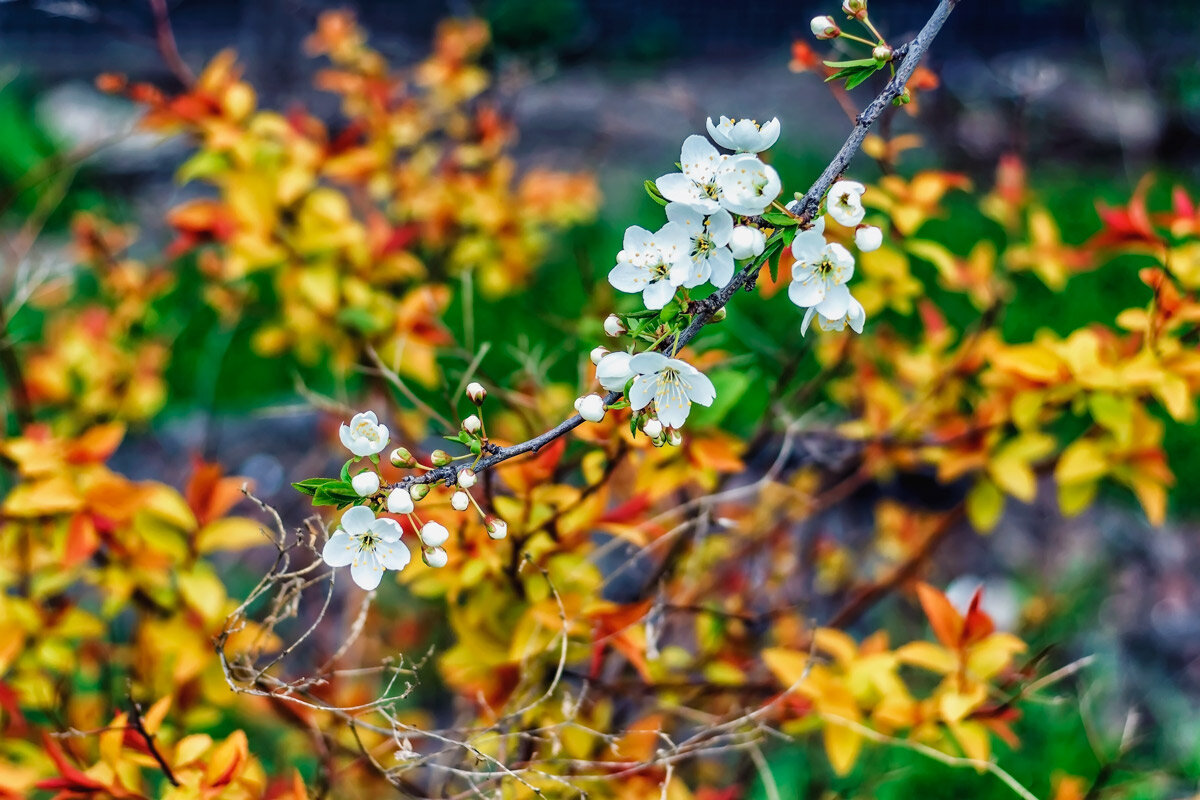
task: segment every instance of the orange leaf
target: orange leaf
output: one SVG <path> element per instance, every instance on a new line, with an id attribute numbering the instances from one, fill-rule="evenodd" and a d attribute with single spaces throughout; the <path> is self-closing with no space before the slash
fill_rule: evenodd
<path id="1" fill-rule="evenodd" d="M 958 648 L 963 632 L 963 620 L 943 593 L 923 582 L 919 582 L 916 587 L 919 600 L 938 640 L 945 646 L 952 649 Z"/>

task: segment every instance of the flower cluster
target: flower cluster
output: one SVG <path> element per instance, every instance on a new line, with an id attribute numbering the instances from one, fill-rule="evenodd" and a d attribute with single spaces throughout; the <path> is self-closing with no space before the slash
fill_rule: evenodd
<path id="1" fill-rule="evenodd" d="M 420 540 L 423 562 L 434 569 L 444 567 L 450 559 L 444 547 L 451 535 L 446 526 L 432 519 L 423 521 L 416 513 L 416 504 L 430 495 L 430 484 L 403 481 L 388 488 L 380 472 L 380 455 L 390 443 L 389 429 L 380 422 L 375 412 L 367 410 L 340 424 L 339 440 L 355 456 L 344 464 L 340 478 L 313 478 L 293 484 L 299 490 L 313 497 L 315 505 L 349 506 L 321 552 L 324 561 L 331 567 L 350 566 L 353 581 L 366 591 L 377 588 L 386 570 L 402 571 L 411 560 L 411 552 L 402 540 L 405 529 L 394 517 L 404 518 Z M 471 452 L 455 457 L 440 449 L 431 452 L 428 465 L 418 461 L 406 447 L 394 448 L 388 458 L 392 466 L 402 469 L 431 470 L 471 458 L 477 465 L 488 439 L 481 414 L 487 391 L 475 381 L 466 387 L 466 395 L 479 411 L 463 420 L 458 435 L 447 438 L 467 446 Z M 464 512 L 473 506 L 482 519 L 490 539 L 504 539 L 507 534 L 507 523 L 493 515 L 485 514 L 470 491 L 479 480 L 471 465 L 455 469 L 449 504 L 454 511 Z M 365 458 L 369 465 L 352 475 L 353 464 Z M 392 517 L 375 515 L 386 511 Z"/>

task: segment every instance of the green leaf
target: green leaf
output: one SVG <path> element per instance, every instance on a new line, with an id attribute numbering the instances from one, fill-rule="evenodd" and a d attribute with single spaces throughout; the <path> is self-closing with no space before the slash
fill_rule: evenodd
<path id="1" fill-rule="evenodd" d="M 341 481 L 349 484 L 351 481 L 351 477 L 349 471 L 350 465 L 357 459 L 351 459 L 346 461 L 341 469 L 340 474 Z"/>
<path id="2" fill-rule="evenodd" d="M 336 316 L 337 322 L 343 326 L 368 335 L 382 332 L 386 326 L 369 312 L 365 309 L 349 307 L 340 310 Z"/>
<path id="3" fill-rule="evenodd" d="M 788 213 L 773 211 L 768 211 L 761 215 L 764 221 L 777 228 L 787 228 L 799 225 L 799 220 L 795 217 Z"/>
<path id="4" fill-rule="evenodd" d="M 874 70 L 866 70 L 847 79 L 846 84 L 846 89 L 851 90 L 863 82 L 877 71 L 881 67 L 877 66 Z"/>
<path id="5" fill-rule="evenodd" d="M 359 497 L 350 483 L 338 480 L 329 482 L 319 487 L 315 492 L 313 504 L 317 506 L 332 506 L 341 507 L 352 504 L 358 501 Z"/>
<path id="6" fill-rule="evenodd" d="M 845 78 L 849 81 L 861 75 L 868 76 L 876 71 L 880 67 L 872 61 L 873 66 L 849 67 L 842 69 L 826 78 L 824 82 L 828 82 Z M 865 76 L 858 81 L 865 80 Z"/>
<path id="7" fill-rule="evenodd" d="M 323 486 L 330 483 L 337 483 L 340 481 L 335 478 L 312 478 L 292 483 L 292 486 L 298 491 L 309 496 L 314 496 L 319 489 Z"/>
<path id="8" fill-rule="evenodd" d="M 679 313 L 682 307 L 677 298 L 674 299 L 660 310 L 658 316 L 660 322 L 665 322 L 671 319 Z"/>
<path id="9" fill-rule="evenodd" d="M 756 376 L 744 372 L 727 370 L 713 373 L 709 376 L 716 390 L 716 395 L 712 405 L 707 407 L 693 404 L 688 423 L 701 426 L 717 426 L 734 408 L 749 388 Z"/>
<path id="10" fill-rule="evenodd" d="M 872 56 L 871 58 L 856 59 L 841 61 L 823 61 L 826 66 L 837 68 L 846 68 L 870 66 L 874 67 L 878 64 Z"/>
<path id="11" fill-rule="evenodd" d="M 644 187 L 648 195 L 657 203 L 663 206 L 667 205 L 668 201 L 663 197 L 656 186 L 655 182 L 648 179 L 644 181 Z"/>
<path id="12" fill-rule="evenodd" d="M 784 242 L 782 236 L 773 236 L 768 242 L 763 254 L 760 258 L 760 264 L 764 261 L 769 265 L 772 282 L 777 282 L 778 278 L 778 268 L 780 255 L 784 247 Z"/>
<path id="13" fill-rule="evenodd" d="M 178 169 L 175 176 L 176 181 L 183 184 L 199 178 L 204 178 L 227 171 L 230 166 L 230 160 L 222 153 L 207 151 L 200 151 L 182 164 Z"/>

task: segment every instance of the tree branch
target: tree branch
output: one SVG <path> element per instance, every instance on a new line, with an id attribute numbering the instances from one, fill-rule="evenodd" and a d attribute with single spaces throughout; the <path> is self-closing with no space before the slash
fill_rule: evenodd
<path id="1" fill-rule="evenodd" d="M 822 199 L 833 183 L 845 170 L 860 148 L 869 129 L 891 102 L 903 92 L 907 82 L 959 0 L 941 0 L 933 14 L 915 38 L 897 51 L 904 54 L 894 76 L 875 99 L 858 115 L 853 129 L 834 158 L 802 198 L 789 204 L 788 210 L 806 222 L 814 217 Z M 693 340 L 718 310 L 724 307 L 739 289 L 752 287 L 754 279 L 766 262 L 749 264 L 735 275 L 728 284 L 696 304 L 697 310 L 688 326 L 673 339 L 662 343 L 658 349 L 676 351 Z M 524 442 L 500 449 L 474 465 L 474 471 L 480 472 L 519 455 L 536 451 L 582 424 L 584 420 L 576 414 L 553 428 Z M 460 465 L 451 464 L 400 480 L 395 486 L 406 487 L 413 484 L 454 483 Z M 606 406 L 621 399 L 622 392 L 610 392 L 605 398 Z"/>

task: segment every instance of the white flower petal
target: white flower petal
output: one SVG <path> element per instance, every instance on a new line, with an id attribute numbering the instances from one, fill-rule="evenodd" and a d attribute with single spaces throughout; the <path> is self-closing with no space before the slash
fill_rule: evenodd
<path id="1" fill-rule="evenodd" d="M 701 184 L 705 184 L 711 180 L 721 162 L 721 156 L 715 148 L 703 137 L 699 135 L 691 135 L 685 139 L 681 149 L 680 163 L 684 174 L 695 182 Z"/>
<path id="2" fill-rule="evenodd" d="M 788 290 L 789 299 L 798 306 L 804 308 L 815 306 L 824 300 L 826 293 L 826 286 L 824 281 L 815 277 L 808 280 L 793 280 L 790 284 Z"/>
<path id="3" fill-rule="evenodd" d="M 322 557 L 325 563 L 332 567 L 339 567 L 348 565 L 353 561 L 358 549 L 358 544 L 356 540 L 344 531 L 338 530 L 327 541 L 322 552 Z"/>
<path id="4" fill-rule="evenodd" d="M 610 391 L 622 391 L 629 380 L 635 374 L 630 366 L 631 354 L 624 352 L 613 352 L 602 358 L 596 368 L 597 379 L 604 388 Z"/>
<path id="5" fill-rule="evenodd" d="M 845 317 L 849 309 L 850 293 L 845 284 L 835 284 L 829 288 L 823 300 L 816 305 L 817 313 L 831 321 L 835 321 Z"/>
<path id="6" fill-rule="evenodd" d="M 351 564 L 351 575 L 355 583 L 361 588 L 368 591 L 376 589 L 381 581 L 384 569 L 374 553 L 370 551 L 362 551 Z"/>
<path id="7" fill-rule="evenodd" d="M 640 374 L 634 381 L 630 389 L 628 396 L 631 408 L 635 410 L 640 410 L 646 407 L 654 397 L 655 385 L 654 379 Z"/>
<path id="8" fill-rule="evenodd" d="M 375 520 L 371 527 L 372 534 L 379 540 L 385 542 L 395 542 L 400 540 L 404 531 L 398 522 L 389 518 L 383 517 Z"/>
<path id="9" fill-rule="evenodd" d="M 645 286 L 643 290 L 643 301 L 647 309 L 660 309 L 667 305 L 675 295 L 676 287 L 668 280 L 659 280 Z"/>
<path id="10" fill-rule="evenodd" d="M 661 353 L 655 352 L 644 352 L 632 356 L 629 363 L 629 367 L 636 372 L 640 374 L 652 374 L 660 371 L 669 364 L 670 359 Z"/>
<path id="11" fill-rule="evenodd" d="M 355 506 L 348 509 L 343 515 L 340 522 L 342 528 L 352 536 L 359 536 L 368 532 L 375 519 L 374 514 L 371 509 L 365 506 Z"/>
<path id="12" fill-rule="evenodd" d="M 710 406 L 716 395 L 715 387 L 710 379 L 700 371 L 689 365 L 689 369 L 681 374 L 685 389 L 690 400 L 704 406 Z"/>
<path id="13" fill-rule="evenodd" d="M 376 545 L 376 555 L 379 562 L 384 568 L 398 571 L 404 569 L 411 560 L 411 553 L 408 547 L 401 541 L 394 542 L 382 542 Z"/>
<path id="14" fill-rule="evenodd" d="M 709 278 L 714 286 L 720 288 L 726 286 L 732 277 L 735 265 L 733 253 L 727 248 L 722 248 L 712 252 L 708 259 L 710 270 Z"/>

